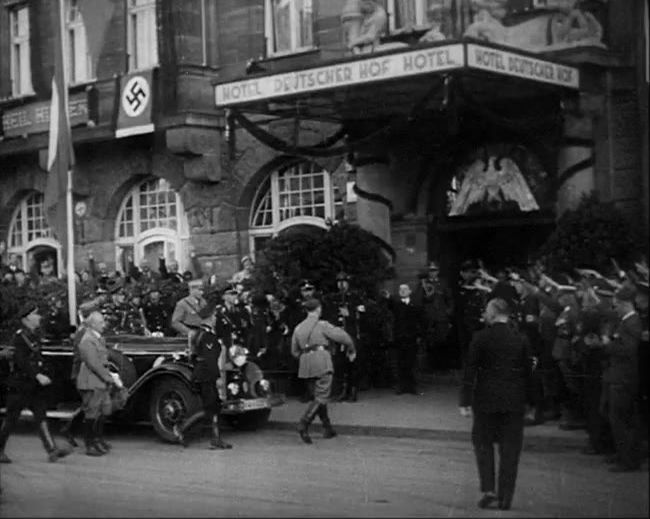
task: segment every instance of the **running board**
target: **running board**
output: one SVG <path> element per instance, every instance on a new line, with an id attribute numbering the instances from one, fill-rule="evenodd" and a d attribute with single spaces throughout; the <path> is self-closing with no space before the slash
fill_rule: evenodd
<path id="1" fill-rule="evenodd" d="M 69 420 L 73 417 L 75 411 L 47 410 L 46 414 L 48 418 L 58 419 Z M 33 414 L 31 410 L 26 409 L 21 412 L 20 418 L 25 419 L 27 418 L 33 420 Z M 6 408 L 0 408 L 0 415 L 6 415 Z"/>

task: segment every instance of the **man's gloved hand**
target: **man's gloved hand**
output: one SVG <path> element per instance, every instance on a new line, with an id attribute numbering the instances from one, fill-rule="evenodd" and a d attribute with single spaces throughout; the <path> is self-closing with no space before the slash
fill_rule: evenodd
<path id="1" fill-rule="evenodd" d="M 37 373 L 39 374 L 36 374 L 36 378 L 40 385 L 42 386 L 46 386 L 51 384 L 51 380 L 48 376 L 41 373 Z"/>

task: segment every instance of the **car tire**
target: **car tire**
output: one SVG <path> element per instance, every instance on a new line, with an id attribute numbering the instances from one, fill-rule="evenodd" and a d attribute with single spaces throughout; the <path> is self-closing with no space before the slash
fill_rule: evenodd
<path id="1" fill-rule="evenodd" d="M 228 421 L 233 428 L 245 431 L 255 431 L 265 426 L 269 419 L 271 409 L 256 409 L 258 410 L 253 410 L 237 415 L 228 415 Z"/>
<path id="2" fill-rule="evenodd" d="M 173 425 L 181 422 L 201 409 L 201 403 L 200 396 L 193 391 L 188 384 L 176 378 L 165 377 L 160 380 L 156 381 L 151 392 L 149 412 L 151 422 L 155 431 L 162 440 L 168 442 L 174 442 Z"/>

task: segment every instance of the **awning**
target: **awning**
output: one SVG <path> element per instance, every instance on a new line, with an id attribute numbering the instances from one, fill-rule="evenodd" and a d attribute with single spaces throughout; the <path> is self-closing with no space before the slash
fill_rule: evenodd
<path id="1" fill-rule="evenodd" d="M 464 88 L 477 100 L 521 99 L 540 95 L 540 91 L 557 90 L 574 91 L 580 89 L 580 74 L 577 68 L 502 46 L 470 41 L 457 41 L 420 45 L 373 54 L 356 55 L 317 66 L 280 73 L 261 74 L 251 78 L 220 83 L 215 86 L 215 100 L 217 107 L 282 117 L 298 115 L 310 119 L 339 121 L 348 120 L 365 120 L 407 113 L 416 103 L 424 103 L 423 107 L 439 105 L 444 79 L 450 75 L 459 78 Z"/>

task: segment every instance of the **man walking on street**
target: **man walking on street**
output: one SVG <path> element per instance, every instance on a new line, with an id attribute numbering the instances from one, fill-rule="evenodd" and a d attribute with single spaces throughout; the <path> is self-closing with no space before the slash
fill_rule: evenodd
<path id="1" fill-rule="evenodd" d="M 509 308 L 505 301 L 497 298 L 489 301 L 485 311 L 485 321 L 488 327 L 475 333 L 470 345 L 461 393 L 460 410 L 463 416 L 474 415 L 472 438 L 478 467 L 481 491 L 483 495 L 478 504 L 479 508 L 486 508 L 496 500 L 501 510 L 510 509 L 514 491 L 520 454 L 523 442 L 524 420 L 526 402 L 532 406 L 532 351 L 526 338 L 509 325 Z M 495 494 L 495 469 L 494 442 L 499 446 L 498 494 Z"/>
<path id="2" fill-rule="evenodd" d="M 29 304 L 21 309 L 20 315 L 22 327 L 16 332 L 13 341 L 14 351 L 13 368 L 7 380 L 8 391 L 7 402 L 7 413 L 0 432 L 0 463 L 12 463 L 5 453 L 5 447 L 8 439 L 17 424 L 22 410 L 27 407 L 32 411 L 38 430 L 40 438 L 47 453 L 50 462 L 54 462 L 70 454 L 70 450 L 58 448 L 50 432 L 46 416 L 47 396 L 47 388 L 51 383 L 51 379 L 44 371 L 44 365 L 38 331 L 41 320 L 41 316 L 37 307 L 33 304 Z"/>
<path id="3" fill-rule="evenodd" d="M 322 310 L 320 301 L 316 299 L 310 299 L 305 302 L 304 306 L 308 313 L 307 317 L 297 325 L 293 333 L 291 347 L 292 355 L 299 360 L 298 378 L 307 380 L 312 399 L 300 421 L 298 431 L 303 442 L 311 445 L 312 441 L 307 430 L 314 417 L 319 416 L 325 430 L 324 437 L 329 439 L 337 435 L 332 426 L 328 415 L 327 404 L 331 392 L 333 373 L 332 359 L 329 347 L 329 341 L 345 345 L 350 355 L 356 354 L 353 339 L 342 329 L 320 319 Z"/>
<path id="4" fill-rule="evenodd" d="M 103 430 L 105 418 L 111 414 L 112 406 L 109 388 L 114 384 L 120 387 L 121 383 L 115 379 L 108 369 L 108 351 L 102 333 L 105 327 L 104 317 L 100 311 L 92 311 L 85 322 L 86 331 L 79 344 L 79 354 L 81 362 L 77 379 L 77 387 L 82 397 L 82 405 L 84 416 L 84 438 L 87 456 L 102 456 L 110 451 L 111 445 L 103 438 Z"/>

